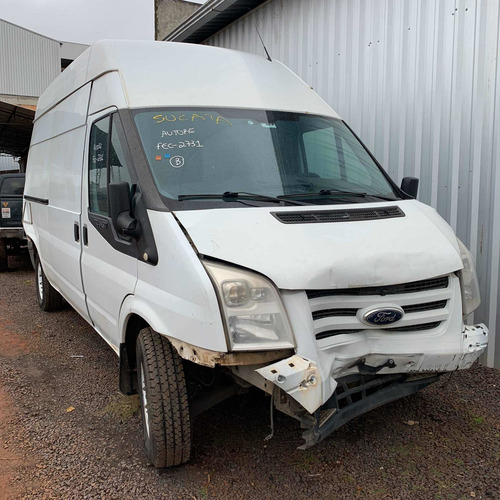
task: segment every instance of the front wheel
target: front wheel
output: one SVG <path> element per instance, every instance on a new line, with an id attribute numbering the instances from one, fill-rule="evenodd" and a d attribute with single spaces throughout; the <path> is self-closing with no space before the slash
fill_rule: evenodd
<path id="1" fill-rule="evenodd" d="M 36 288 L 39 307 L 44 311 L 52 311 L 60 309 L 62 306 L 62 297 L 57 290 L 54 289 L 46 277 L 39 258 L 36 258 Z"/>
<path id="2" fill-rule="evenodd" d="M 145 452 L 150 461 L 157 467 L 161 468 L 173 466 L 187 462 L 190 458 L 191 444 L 191 428 L 188 399 L 184 371 L 181 359 L 167 338 L 155 332 L 148 327 L 140 331 L 136 345 L 138 386 L 141 402 L 141 411 L 143 427 Z"/>

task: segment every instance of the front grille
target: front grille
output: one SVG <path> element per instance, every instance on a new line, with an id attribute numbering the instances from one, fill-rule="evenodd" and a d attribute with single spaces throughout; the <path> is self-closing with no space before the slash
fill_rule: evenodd
<path id="1" fill-rule="evenodd" d="M 343 289 L 319 290 L 307 290 L 306 292 L 309 299 L 321 297 L 346 295 L 353 296 L 360 296 L 379 295 L 381 296 L 399 294 L 412 293 L 447 288 L 449 283 L 449 276 L 435 278 L 408 283 L 392 285 L 372 287 L 353 288 Z"/>
<path id="2" fill-rule="evenodd" d="M 314 334 L 317 340 L 332 338 L 331 342 L 322 342 L 325 348 L 339 341 L 346 342 L 346 335 L 357 334 L 355 342 L 361 341 L 372 332 L 383 332 L 387 335 L 403 332 L 411 334 L 423 331 L 431 331 L 443 326 L 448 320 L 450 311 L 449 303 L 457 295 L 459 287 L 458 278 L 452 274 L 445 276 L 412 282 L 385 286 L 327 290 L 312 290 L 306 291 L 310 308 Z M 404 313 L 403 318 L 394 325 L 381 326 L 363 323 L 360 312 L 382 309 L 389 304 L 400 307 Z M 339 335 L 343 335 L 342 340 L 336 340 Z"/>
<path id="3" fill-rule="evenodd" d="M 412 332 L 417 331 L 430 330 L 438 327 L 441 323 L 440 321 L 435 321 L 437 322 L 431 322 L 422 324 L 406 326 L 407 327 L 397 327 L 389 328 L 390 331 L 395 332 Z"/>
<path id="4" fill-rule="evenodd" d="M 395 332 L 413 332 L 426 330 L 430 330 L 438 327 L 442 323 L 439 321 L 401 327 L 382 328 L 384 331 Z M 319 333 L 316 335 L 316 339 L 319 340 L 330 337 L 340 335 L 358 333 L 363 331 L 367 329 L 336 329 L 334 330 L 330 330 Z"/>
<path id="5" fill-rule="evenodd" d="M 313 312 L 313 320 L 323 319 L 329 317 L 343 317 L 356 316 L 358 311 L 356 308 L 339 308 L 335 309 L 329 309 Z M 442 301 L 437 301 L 420 304 L 407 305 L 402 307 L 405 314 L 419 312 L 441 309 L 446 306 L 447 300 L 440 300 Z"/>
<path id="6" fill-rule="evenodd" d="M 281 222 L 285 224 L 323 223 L 362 221 L 402 217 L 406 216 L 399 206 L 387 206 L 387 207 L 356 209 L 334 210 L 310 211 L 278 212 L 273 212 L 272 215 Z"/>
<path id="7" fill-rule="evenodd" d="M 445 308 L 448 300 L 442 300 L 440 301 L 428 302 L 428 303 L 403 306 L 404 313 L 410 313 L 427 311 Z"/>
<path id="8" fill-rule="evenodd" d="M 313 312 L 313 320 L 321 319 L 328 317 L 341 317 L 356 316 L 358 309 L 354 308 L 346 308 L 342 309 L 329 309 Z"/>
<path id="9" fill-rule="evenodd" d="M 356 329 L 340 329 L 338 330 L 330 330 L 326 331 L 316 334 L 316 339 L 319 340 L 330 337 L 340 335 L 357 333 L 364 330 Z"/>

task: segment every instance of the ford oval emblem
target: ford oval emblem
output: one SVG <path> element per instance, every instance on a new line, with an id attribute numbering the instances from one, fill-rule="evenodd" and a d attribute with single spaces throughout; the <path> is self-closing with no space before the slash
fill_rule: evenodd
<path id="1" fill-rule="evenodd" d="M 397 322 L 402 319 L 404 313 L 401 308 L 391 307 L 386 307 L 384 308 L 374 309 L 367 312 L 363 315 L 363 322 L 370 325 L 381 326 L 388 326 L 393 324 Z"/>

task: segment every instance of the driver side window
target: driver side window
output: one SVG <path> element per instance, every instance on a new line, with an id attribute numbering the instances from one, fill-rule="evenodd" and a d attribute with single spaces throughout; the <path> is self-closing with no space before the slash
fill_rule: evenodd
<path id="1" fill-rule="evenodd" d="M 123 142 L 120 138 L 120 125 L 116 113 L 113 113 L 95 122 L 92 126 L 90 137 L 89 158 L 89 207 L 91 212 L 105 216 L 109 216 L 108 186 L 110 182 L 115 182 L 126 181 L 131 187 L 131 179 L 123 147 Z"/>

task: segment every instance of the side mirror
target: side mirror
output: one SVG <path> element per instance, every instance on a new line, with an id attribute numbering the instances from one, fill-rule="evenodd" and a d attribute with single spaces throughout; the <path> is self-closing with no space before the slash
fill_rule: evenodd
<path id="1" fill-rule="evenodd" d="M 113 225 L 115 229 L 120 236 L 132 237 L 137 239 L 140 235 L 140 231 L 137 219 L 131 214 L 132 204 L 131 193 L 129 185 L 127 182 L 109 183 L 109 193 L 110 213 Z"/>
<path id="2" fill-rule="evenodd" d="M 418 191 L 419 181 L 419 179 L 415 177 L 404 177 L 402 180 L 401 186 L 401 190 L 405 192 L 407 194 L 416 199 Z"/>

